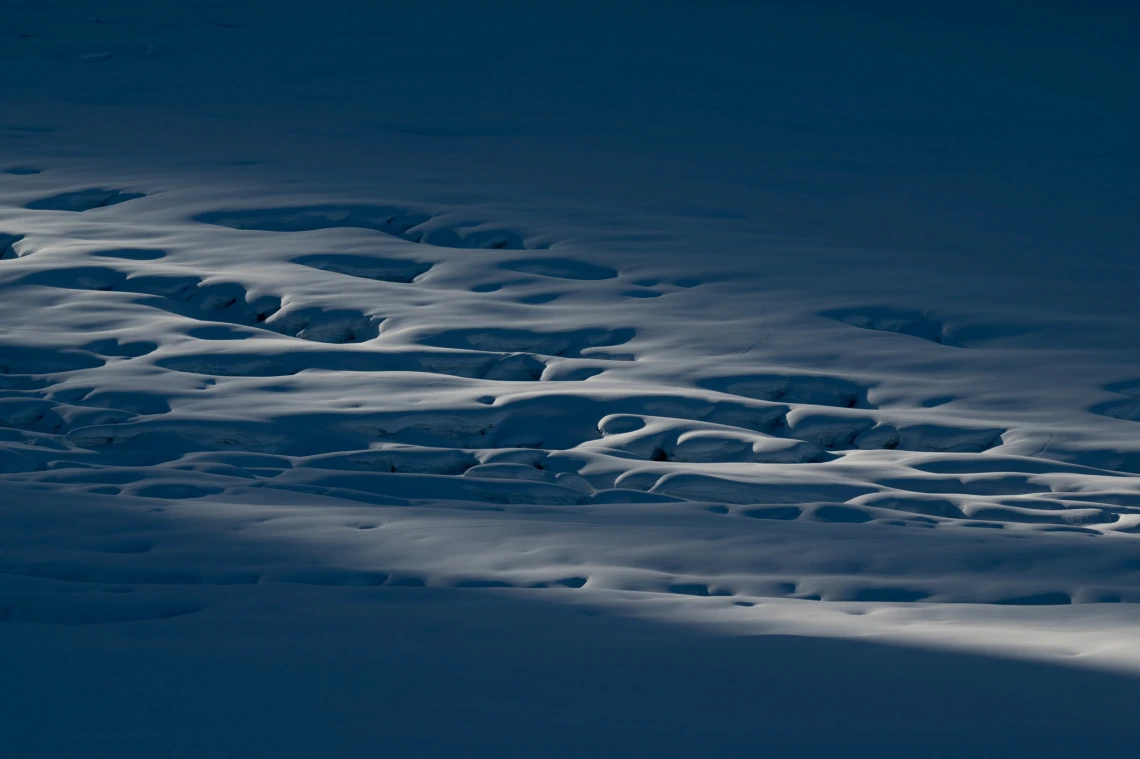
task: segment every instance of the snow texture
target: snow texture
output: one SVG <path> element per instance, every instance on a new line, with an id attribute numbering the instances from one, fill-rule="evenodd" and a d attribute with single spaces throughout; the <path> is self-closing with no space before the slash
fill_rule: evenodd
<path id="1" fill-rule="evenodd" d="M 5 753 L 14 757 L 609 756 L 1126 756 L 1140 688 L 1140 404 L 1139 215 L 1136 11 L 1116 4 L 959 5 L 733 2 L 592 3 L 95 2 L 8 0 L 0 17 L 0 643 L 6 652 Z"/>

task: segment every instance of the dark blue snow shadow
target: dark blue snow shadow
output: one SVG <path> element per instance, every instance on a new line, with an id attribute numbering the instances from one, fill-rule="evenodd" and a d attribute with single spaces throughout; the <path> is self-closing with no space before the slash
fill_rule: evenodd
<path id="1" fill-rule="evenodd" d="M 1134 745 L 1131 718 L 1140 702 L 1140 678 L 1059 666 L 853 640 L 784 636 L 718 636 L 683 627 L 615 617 L 588 607 L 530 602 L 508 590 L 315 586 L 258 586 L 250 599 L 263 614 L 231 618 L 203 613 L 149 623 L 141 636 L 120 627 L 76 628 L 0 623 L 0 642 L 11 652 L 0 702 L 6 716 L 6 748 L 13 756 L 222 757 L 368 756 L 382 739 L 385 757 L 506 757 L 769 757 L 1020 757 L 1127 756 Z"/>
<path id="2" fill-rule="evenodd" d="M 15 235 L 4 233 L 0 233 L 0 260 L 7 258 L 17 258 L 18 256 L 14 248 L 15 244 L 23 239 L 23 235 Z"/>
<path id="3" fill-rule="evenodd" d="M 1140 379 L 1130 381 L 1114 383 L 1106 387 L 1107 390 L 1116 394 L 1121 397 L 1097 404 L 1090 409 L 1091 413 L 1127 421 L 1140 421 Z"/>
<path id="4" fill-rule="evenodd" d="M 317 205 L 234 211 L 219 211 L 197 215 L 195 221 L 243 230 L 278 232 L 300 232 L 339 228 L 360 228 L 384 233 L 412 242 L 448 248 L 496 249 L 516 250 L 546 248 L 547 244 L 531 243 L 519 232 L 482 223 L 453 223 L 445 217 L 395 207 L 362 205 Z"/>
<path id="5" fill-rule="evenodd" d="M 93 188 L 85 190 L 64 193 L 26 203 L 25 208 L 32 210 L 41 210 L 83 212 L 111 206 L 145 197 L 143 193 L 126 192 L 121 190 L 101 188 Z"/>
<path id="6" fill-rule="evenodd" d="M 981 347 L 992 341 L 1029 334 L 1034 331 L 1032 327 L 1021 325 L 965 324 L 947 323 L 932 314 L 923 311 L 887 306 L 868 306 L 856 308 L 842 308 L 820 312 L 820 316 L 863 329 L 909 336 L 952 347 Z"/>
<path id="7" fill-rule="evenodd" d="M 252 537 L 219 511 L 191 519 L 200 493 L 169 491 L 157 500 L 58 495 L 11 486 L 4 530 L 0 528 L 0 647 L 9 652 L 0 704 L 6 719 L 5 749 L 13 756 L 224 757 L 366 756 L 383 736 L 385 757 L 654 757 L 735 756 L 794 757 L 1126 756 L 1133 739 L 1130 717 L 1140 704 L 1140 678 L 1068 667 L 854 640 L 770 635 L 724 635 L 692 626 L 623 616 L 630 606 L 601 607 L 580 587 L 588 578 L 560 573 L 524 588 L 491 587 L 492 578 L 469 577 L 450 587 L 426 587 L 416 575 L 390 567 L 357 569 L 327 564 L 339 554 L 325 546 L 286 539 Z M 75 522 L 81 514 L 83 525 L 62 553 L 27 545 L 22 533 Z M 382 528 L 386 508 L 346 513 L 345 533 Z M 919 591 L 893 587 L 863 590 L 869 600 L 916 600 Z M 722 590 L 701 584 L 676 584 L 673 593 L 716 596 Z M 272 457 L 249 454 L 250 465 L 281 465 Z M 169 527 L 172 509 L 182 509 L 178 528 Z M 711 597 L 687 602 L 729 603 Z M 264 517 L 282 516 L 275 506 Z"/>

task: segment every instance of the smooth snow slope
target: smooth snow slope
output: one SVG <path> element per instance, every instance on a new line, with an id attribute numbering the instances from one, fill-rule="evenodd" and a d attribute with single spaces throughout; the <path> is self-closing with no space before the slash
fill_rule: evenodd
<path id="1" fill-rule="evenodd" d="M 937 10 L 891 3 L 572 3 L 10 2 L 0 14 L 0 644 L 9 654 L 2 706 L 7 750 L 15 756 L 832 756 L 1121 756 L 1140 695 L 1140 350 L 1137 108 L 1137 13 L 1122 5 L 1046 3 L 1028 13 L 998 4 Z"/>

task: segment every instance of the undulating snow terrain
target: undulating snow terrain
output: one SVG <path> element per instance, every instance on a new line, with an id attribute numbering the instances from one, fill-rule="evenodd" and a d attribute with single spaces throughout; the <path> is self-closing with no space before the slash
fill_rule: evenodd
<path id="1" fill-rule="evenodd" d="M 189 2 L 5 0 L 0 19 L 0 629 L 5 756 L 116 756 L 1127 756 L 1140 692 L 1140 262 L 1137 13 L 1125 4 L 955 5 L 817 2 Z"/>

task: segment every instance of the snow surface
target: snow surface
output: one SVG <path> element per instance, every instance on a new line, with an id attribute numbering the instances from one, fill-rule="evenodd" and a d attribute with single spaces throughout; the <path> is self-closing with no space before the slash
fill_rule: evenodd
<path id="1" fill-rule="evenodd" d="M 5 0 L 0 27 L 0 630 L 5 754 L 16 757 L 99 756 L 1126 756 L 1140 690 L 1140 351 L 1137 105 L 1137 13 L 1123 4 L 973 5 L 700 2 L 600 3 L 97 2 Z"/>

